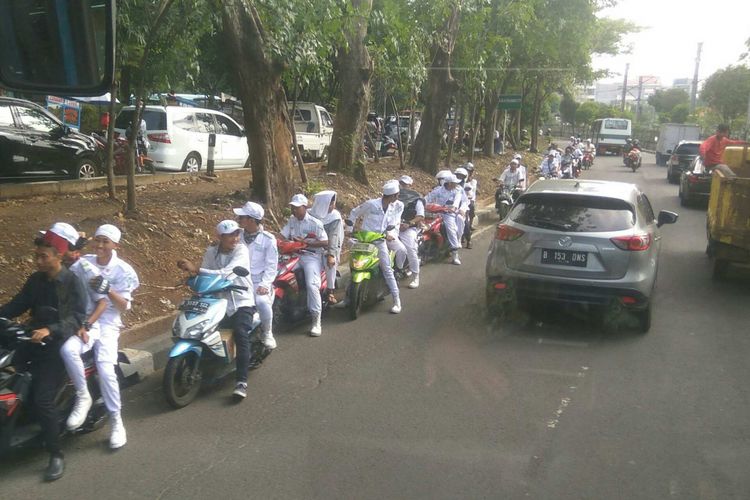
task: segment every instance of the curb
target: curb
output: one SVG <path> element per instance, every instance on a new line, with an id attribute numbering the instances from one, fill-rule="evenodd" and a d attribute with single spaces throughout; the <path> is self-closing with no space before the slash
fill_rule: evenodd
<path id="1" fill-rule="evenodd" d="M 128 357 L 130 364 L 121 365 L 125 378 L 132 383 L 136 383 L 142 381 L 147 377 L 166 366 L 169 352 L 173 345 L 171 333 L 168 329 L 163 333 L 121 349 Z M 475 215 L 478 226 L 490 225 L 498 221 L 495 211 L 494 212 L 494 203 L 476 211 Z M 348 263 L 342 263 L 338 265 L 339 281 L 344 282 L 349 279 L 350 273 Z"/>

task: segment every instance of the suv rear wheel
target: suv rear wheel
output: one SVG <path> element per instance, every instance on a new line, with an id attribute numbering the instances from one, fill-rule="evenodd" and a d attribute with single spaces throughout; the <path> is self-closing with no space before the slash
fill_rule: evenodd
<path id="1" fill-rule="evenodd" d="M 88 158 L 81 158 L 76 161 L 71 177 L 74 179 L 88 179 L 93 178 L 97 176 L 97 167 L 95 163 L 92 159 Z"/>

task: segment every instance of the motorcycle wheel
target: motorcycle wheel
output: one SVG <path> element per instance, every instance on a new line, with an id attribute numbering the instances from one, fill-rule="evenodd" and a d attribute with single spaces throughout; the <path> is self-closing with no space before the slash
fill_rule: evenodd
<path id="1" fill-rule="evenodd" d="M 634 162 L 630 162 L 630 166 L 633 172 L 635 173 L 638 167 L 637 163 Z"/>
<path id="2" fill-rule="evenodd" d="M 194 400 L 197 395 L 201 385 L 200 358 L 193 352 L 189 352 L 180 356 L 174 358 L 170 358 L 165 369 L 163 383 L 163 387 L 166 400 L 174 408 L 179 409 L 188 405 Z"/>
<path id="3" fill-rule="evenodd" d="M 356 320 L 359 316 L 361 312 L 364 300 L 365 287 L 365 283 L 351 283 L 348 289 L 348 297 L 347 298 L 349 307 L 349 316 L 351 320 Z"/>

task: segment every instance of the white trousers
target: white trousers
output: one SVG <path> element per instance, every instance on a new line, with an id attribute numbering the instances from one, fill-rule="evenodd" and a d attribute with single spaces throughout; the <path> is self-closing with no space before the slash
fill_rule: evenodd
<path id="1" fill-rule="evenodd" d="M 456 220 L 457 232 L 459 244 L 459 249 L 461 246 L 461 240 L 464 233 L 466 220 L 465 216 L 459 215 L 461 214 L 456 214 Z"/>
<path id="2" fill-rule="evenodd" d="M 396 254 L 396 264 L 398 268 L 403 268 L 406 261 L 408 258 L 409 268 L 414 274 L 419 274 L 420 270 L 420 265 L 418 253 L 418 245 L 417 238 L 418 232 L 417 228 L 410 227 L 405 230 L 400 232 L 399 237 L 400 242 L 403 244 L 405 251 Z"/>
<path id="3" fill-rule="evenodd" d="M 68 373 L 77 392 L 82 392 L 87 388 L 83 361 L 81 355 L 93 348 L 98 375 L 100 388 L 107 409 L 111 414 L 119 415 L 121 408 L 120 388 L 115 370 L 118 358 L 119 327 L 112 325 L 103 325 L 95 324 L 89 333 L 91 337 L 87 345 L 77 336 L 71 336 L 63 345 L 60 352 Z"/>
<path id="4" fill-rule="evenodd" d="M 456 251 L 461 248 L 460 238 L 460 234 L 458 231 L 457 218 L 456 214 L 444 213 L 446 214 L 442 214 L 443 224 L 445 225 L 446 231 L 447 236 L 449 244 L 452 250 Z"/>
<path id="5" fill-rule="evenodd" d="M 373 242 L 378 249 L 379 266 L 389 289 L 394 300 L 398 300 L 399 296 L 399 291 L 397 282 L 394 275 L 393 268 L 391 267 L 390 252 L 389 247 L 393 247 L 394 251 L 397 249 L 403 249 L 403 244 L 397 239 L 387 242 L 384 240 Z"/>
<path id="6" fill-rule="evenodd" d="M 262 276 L 253 276 L 252 279 L 255 289 L 254 294 L 255 302 L 261 323 L 261 326 L 263 333 L 272 333 L 273 315 L 273 304 L 275 296 L 273 287 L 270 287 L 267 294 L 261 295 L 257 293 L 258 282 L 259 284 Z"/>
<path id="7" fill-rule="evenodd" d="M 327 288 L 332 290 L 336 288 L 336 277 L 337 269 L 339 262 L 339 256 L 334 256 L 335 261 L 333 266 L 328 266 L 327 260 L 327 256 L 325 254 L 322 258 L 322 265 L 326 272 Z"/>
<path id="8" fill-rule="evenodd" d="M 322 310 L 322 303 L 320 294 L 322 262 L 319 254 L 301 254 L 300 261 L 303 267 L 306 282 L 308 310 L 313 314 L 319 315 Z"/>

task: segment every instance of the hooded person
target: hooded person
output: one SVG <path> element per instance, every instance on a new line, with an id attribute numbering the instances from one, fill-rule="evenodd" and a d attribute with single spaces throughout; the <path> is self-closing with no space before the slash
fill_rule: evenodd
<path id="1" fill-rule="evenodd" d="M 336 286 L 336 275 L 339 262 L 344 235 L 344 228 L 343 219 L 339 211 L 335 208 L 337 193 L 331 190 L 325 190 L 315 194 L 312 206 L 309 213 L 321 222 L 328 237 L 328 245 L 325 250 L 323 257 L 323 265 L 326 271 L 327 284 L 328 288 L 328 303 L 333 304 L 337 303 L 334 293 Z"/>

